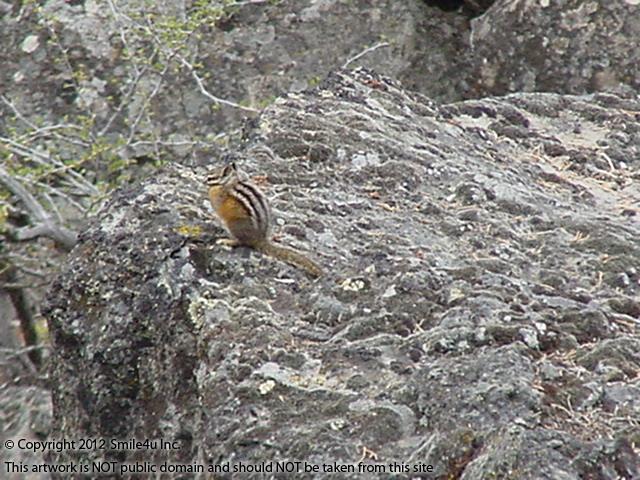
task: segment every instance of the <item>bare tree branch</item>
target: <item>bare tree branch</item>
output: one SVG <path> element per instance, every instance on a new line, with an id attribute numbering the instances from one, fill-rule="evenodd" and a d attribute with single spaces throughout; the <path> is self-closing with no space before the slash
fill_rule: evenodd
<path id="1" fill-rule="evenodd" d="M 147 111 L 147 107 L 152 99 L 158 94 L 163 83 L 166 74 L 169 69 L 169 64 L 167 63 L 160 74 L 155 86 L 153 90 L 145 99 L 143 103 L 140 107 L 139 111 L 131 125 L 130 129 L 130 133 L 127 142 L 128 146 L 133 140 L 135 136 L 137 127 L 143 116 Z"/>
<path id="2" fill-rule="evenodd" d="M 213 95 L 208 91 L 204 85 L 203 81 L 197 73 L 195 68 L 185 58 L 178 54 L 177 53 L 177 57 L 180 61 L 190 72 L 192 76 L 195 80 L 201 93 L 206 97 L 215 102 L 221 104 L 229 106 L 254 113 L 258 113 L 260 111 L 250 107 L 246 107 L 230 101 L 217 97 Z"/>
<path id="3" fill-rule="evenodd" d="M 4 167 L 0 166 L 0 180 L 6 187 L 11 192 L 21 200 L 36 222 L 35 227 L 26 227 L 17 231 L 17 236 L 18 240 L 26 240 L 40 236 L 46 236 L 53 239 L 58 243 L 66 250 L 71 250 L 77 242 L 77 233 L 57 224 L 46 210 L 26 188 L 6 171 Z"/>
<path id="4" fill-rule="evenodd" d="M 5 259 L 5 266 L 0 274 L 0 288 L 6 291 L 12 303 L 17 317 L 19 321 L 22 336 L 27 347 L 31 347 L 38 346 L 38 339 L 31 307 L 28 300 L 24 289 L 10 286 L 17 283 L 18 279 L 15 266 Z M 28 356 L 34 366 L 40 367 L 42 359 L 40 349 L 28 350 Z"/>
<path id="5" fill-rule="evenodd" d="M 36 125 L 23 115 L 15 105 L 4 95 L 0 95 L 0 100 L 11 109 L 15 116 L 31 129 L 32 131 L 16 137 L 17 141 L 28 138 L 32 139 L 41 136 L 53 136 L 53 137 L 78 146 L 86 147 L 90 144 L 80 139 L 69 137 L 58 133 L 57 130 L 75 130 L 79 132 L 83 129 L 77 125 L 69 124 L 61 124 L 45 126 L 40 127 Z"/>
<path id="6" fill-rule="evenodd" d="M 145 66 L 141 71 L 136 68 L 136 75 L 131 84 L 128 90 L 123 97 L 118 106 L 108 120 L 105 125 L 98 134 L 98 138 L 104 136 L 108 131 L 114 121 L 121 113 L 126 105 L 129 105 L 131 97 L 136 90 L 138 85 L 144 74 L 148 71 L 148 67 Z"/>
<path id="7" fill-rule="evenodd" d="M 155 42 L 157 48 L 163 51 L 170 60 L 173 57 L 177 58 L 183 66 L 187 68 L 196 82 L 201 93 L 207 98 L 218 104 L 224 105 L 253 113 L 257 113 L 260 111 L 250 107 L 246 107 L 234 102 L 220 98 L 210 93 L 206 88 L 202 79 L 198 74 L 195 68 L 191 63 L 178 53 L 177 49 L 171 50 L 166 48 L 165 44 L 161 40 L 154 31 L 154 27 L 147 17 L 147 24 L 145 25 L 135 20 L 126 14 L 119 10 L 112 0 L 108 0 L 109 5 L 112 13 L 116 19 L 125 19 L 131 24 L 145 31 Z M 121 38 L 125 41 L 126 36 L 121 28 L 120 30 Z M 252 3 L 263 3 L 260 1 L 253 1 Z"/>
<path id="8" fill-rule="evenodd" d="M 346 68 L 349 66 L 348 65 L 364 56 L 373 51 L 380 48 L 387 47 L 390 45 L 388 42 L 382 42 L 375 45 L 364 50 L 358 54 L 351 58 L 346 61 L 342 66 L 342 68 Z"/>
<path id="9" fill-rule="evenodd" d="M 92 196 L 100 193 L 97 188 L 90 183 L 81 175 L 74 171 L 72 166 L 66 165 L 54 157 L 48 154 L 44 154 L 33 149 L 25 145 L 6 137 L 0 137 L 0 142 L 4 142 L 7 149 L 16 155 L 28 158 L 40 165 L 47 166 L 53 166 L 58 167 L 55 173 L 64 172 L 69 174 L 68 177 L 73 186 L 85 194 Z"/>

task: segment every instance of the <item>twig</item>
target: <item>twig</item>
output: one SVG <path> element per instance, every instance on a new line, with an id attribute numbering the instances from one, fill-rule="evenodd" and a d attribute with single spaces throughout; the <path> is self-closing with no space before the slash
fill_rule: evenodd
<path id="1" fill-rule="evenodd" d="M 387 47 L 390 45 L 388 42 L 382 42 L 375 45 L 364 50 L 358 54 L 351 58 L 346 61 L 342 66 L 343 69 L 348 67 L 349 64 L 357 60 L 371 52 L 375 50 L 380 48 Z"/>
<path id="2" fill-rule="evenodd" d="M 118 106 L 104 126 L 98 134 L 98 137 L 101 137 L 105 135 L 115 120 L 121 113 L 126 105 L 130 104 L 129 100 L 137 88 L 139 81 L 148 70 L 148 66 L 144 66 L 141 71 L 136 68 L 136 75 L 130 87 L 123 97 Z"/>
<path id="3" fill-rule="evenodd" d="M 53 211 L 55 215 L 56 219 L 56 223 L 62 223 L 63 219 L 61 214 L 55 203 L 52 199 L 48 192 L 42 192 L 42 195 L 48 203 Z"/>
<path id="4" fill-rule="evenodd" d="M 228 7 L 244 6 L 246 5 L 263 4 L 269 2 L 273 0 L 246 0 L 244 1 L 238 1 L 228 5 Z"/>
<path id="5" fill-rule="evenodd" d="M 32 129 L 37 130 L 38 127 L 26 118 L 15 106 L 8 98 L 3 95 L 0 95 L 0 99 L 14 112 L 14 115 Z"/>
<path id="6" fill-rule="evenodd" d="M 126 143 L 128 145 L 131 143 L 136 133 L 137 127 L 143 116 L 147 111 L 147 107 L 152 99 L 158 94 L 163 83 L 166 73 L 169 69 L 169 63 L 167 62 L 162 71 L 159 75 L 159 78 L 151 93 L 145 98 L 144 102 L 140 107 L 135 119 L 131 124 L 129 136 Z"/>
<path id="7" fill-rule="evenodd" d="M 48 184 L 41 182 L 37 181 L 32 183 L 33 184 L 48 191 L 52 195 L 65 199 L 68 203 L 76 208 L 79 212 L 86 213 L 87 208 L 76 201 L 63 191 L 59 189 L 55 188 Z M 51 202 L 53 206 L 53 202 Z"/>
<path id="8" fill-rule="evenodd" d="M 48 279 L 47 274 L 44 273 L 38 270 L 36 270 L 20 265 L 16 265 L 16 268 L 20 271 L 26 275 L 34 276 L 43 279 Z M 33 284 L 32 282 L 31 286 L 38 285 L 44 285 L 48 282 L 46 281 L 42 282 L 44 283 L 38 284 Z"/>
<path id="9" fill-rule="evenodd" d="M 53 259 L 38 259 L 26 256 L 9 251 L 7 251 L 5 255 L 16 267 L 19 270 L 27 274 L 37 276 L 45 279 L 47 274 L 40 270 L 32 270 L 24 266 L 30 264 L 35 268 L 42 267 L 55 268 L 59 266 Z"/>
<path id="10" fill-rule="evenodd" d="M 18 181 L 9 174 L 1 165 L 0 167 L 0 180 L 14 195 L 20 199 L 36 221 L 40 223 L 34 227 L 26 227 L 18 231 L 17 236 L 18 240 L 26 240 L 40 236 L 46 236 L 52 238 L 67 250 L 71 250 L 77 242 L 77 233 L 59 225 L 53 221 L 50 215 L 28 190 Z"/>
<path id="11" fill-rule="evenodd" d="M 195 69 L 185 58 L 177 54 L 177 57 L 183 65 L 189 69 L 192 76 L 195 80 L 201 93 L 206 97 L 213 101 L 217 103 L 222 104 L 236 108 L 258 114 L 259 110 L 250 107 L 246 107 L 238 104 L 215 96 L 208 92 L 204 85 L 202 80 L 197 73 Z"/>
<path id="12" fill-rule="evenodd" d="M 7 261 L 7 269 L 3 270 L 0 287 L 7 292 L 13 306 L 20 325 L 22 336 L 27 347 L 31 347 L 38 346 L 38 338 L 31 307 L 23 288 L 12 288 L 7 285 L 18 283 L 18 278 L 15 266 Z M 40 367 L 42 359 L 40 349 L 28 350 L 28 356 L 35 367 Z"/>
<path id="13" fill-rule="evenodd" d="M 117 17 L 121 16 L 128 19 L 129 21 L 133 20 L 130 17 L 126 16 L 119 11 L 116 6 L 112 0 L 107 0 L 112 14 L 116 22 L 120 23 L 120 19 Z M 118 30 L 122 44 L 127 50 L 129 47 L 126 34 L 125 29 L 118 24 Z M 140 70 L 135 62 L 131 62 L 131 66 L 132 65 L 136 74 L 136 75 L 140 74 Z M 142 69 L 145 70 L 146 66 Z"/>
<path id="14" fill-rule="evenodd" d="M 6 137 L 0 137 L 0 142 L 4 142 L 7 149 L 17 155 L 29 158 L 37 164 L 45 166 L 54 166 L 59 167 L 57 172 L 64 171 L 69 173 L 69 181 L 77 188 L 84 193 L 91 196 L 101 193 L 95 187 L 84 179 L 81 175 L 74 171 L 72 167 L 63 163 L 52 156 L 43 154 L 18 142 Z"/>
<path id="15" fill-rule="evenodd" d="M 135 147 L 149 145 L 156 143 L 162 146 L 167 147 L 176 147 L 189 145 L 190 146 L 198 146 L 202 144 L 206 144 L 206 142 L 202 142 L 198 140 L 192 141 L 162 141 L 154 142 L 147 140 L 140 140 L 127 145 L 130 147 Z"/>
<path id="16" fill-rule="evenodd" d="M 170 59 L 174 57 L 178 59 L 183 66 L 187 67 L 196 82 L 201 93 L 207 98 L 216 103 L 225 105 L 258 114 L 259 110 L 253 108 L 240 105 L 234 102 L 217 97 L 209 92 L 204 85 L 202 78 L 198 75 L 194 66 L 175 50 L 168 50 L 156 34 L 147 17 L 147 25 L 142 24 L 119 10 L 112 0 L 108 0 L 110 8 L 114 17 L 126 18 L 132 25 L 135 25 L 143 30 L 153 39 L 156 44 L 157 48 L 161 49 Z M 121 36 L 125 34 L 121 32 Z"/>
<path id="17" fill-rule="evenodd" d="M 8 348 L 0 348 L 0 353 L 8 355 L 4 358 L 12 358 L 28 353 L 35 351 L 42 350 L 47 350 L 50 348 L 44 344 L 39 344 L 18 349 Z"/>
<path id="18" fill-rule="evenodd" d="M 32 131 L 28 133 L 15 137 L 19 140 L 29 137 L 32 139 L 41 136 L 46 136 L 50 132 L 56 138 L 79 146 L 86 147 L 89 145 L 87 142 L 73 138 L 67 137 L 56 132 L 56 130 L 73 129 L 80 131 L 82 131 L 81 127 L 71 124 L 61 124 L 39 127 L 26 118 L 12 102 L 8 98 L 3 95 L 0 95 L 0 100 L 12 110 L 15 116 L 29 127 Z"/>

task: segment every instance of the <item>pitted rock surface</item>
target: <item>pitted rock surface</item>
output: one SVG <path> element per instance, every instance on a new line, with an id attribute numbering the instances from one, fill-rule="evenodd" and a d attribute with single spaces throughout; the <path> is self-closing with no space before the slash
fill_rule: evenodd
<path id="1" fill-rule="evenodd" d="M 104 456 L 128 463 L 136 460 L 244 464 L 289 460 L 323 464 L 391 463 L 432 464 L 435 470 L 425 478 L 638 478 L 638 418 L 640 414 L 638 331 L 640 320 L 640 224 L 638 220 L 640 101 L 608 94 L 584 96 L 525 94 L 439 105 L 385 77 L 363 70 L 334 72 L 315 89 L 281 97 L 246 129 L 245 143 L 229 152 L 242 168 L 260 181 L 275 210 L 277 241 L 306 252 L 323 265 L 328 275 L 314 282 L 301 271 L 247 249 L 229 250 L 214 243 L 223 233 L 207 202 L 204 170 L 173 165 L 154 177 L 116 193 L 96 216 L 49 295 L 47 310 L 53 343 L 54 437 L 162 438 L 182 441 L 182 450 L 147 453 L 119 451 Z M 417 478 L 417 474 L 386 472 L 377 478 Z M 50 461 L 68 461 L 70 452 L 52 453 Z M 352 474 L 335 473 L 321 478 L 353 478 Z"/>

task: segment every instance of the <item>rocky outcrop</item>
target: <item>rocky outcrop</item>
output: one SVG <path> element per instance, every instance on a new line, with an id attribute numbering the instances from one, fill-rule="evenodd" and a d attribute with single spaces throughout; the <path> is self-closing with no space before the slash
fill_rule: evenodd
<path id="1" fill-rule="evenodd" d="M 93 220 L 50 293 L 46 309 L 52 340 L 54 438 L 162 439 L 179 442 L 180 450 L 129 449 L 49 452 L 50 461 L 111 459 L 121 463 L 144 461 L 229 467 L 271 465 L 278 461 L 301 461 L 321 469 L 369 465 L 369 478 L 390 478 L 396 461 L 395 478 L 638 478 L 639 402 L 640 230 L 638 215 L 639 100 L 606 94 L 577 97 L 551 94 L 524 94 L 439 105 L 367 70 L 333 73 L 315 89 L 278 98 L 246 131 L 245 146 L 230 152 L 245 170 L 261 177 L 276 212 L 278 241 L 309 252 L 330 273 L 314 282 L 305 273 L 246 249 L 227 250 L 213 242 L 222 232 L 207 203 L 202 170 L 173 165 L 156 177 L 117 192 Z M 353 478 L 353 474 L 336 472 L 330 478 Z"/>
<path id="2" fill-rule="evenodd" d="M 546 91 L 576 94 L 600 91 L 637 91 L 640 86 L 640 55 L 636 46 L 639 40 L 640 4 L 634 0 L 615 0 L 607 2 L 580 0 L 568 0 L 556 1 L 498 0 L 481 16 L 472 21 L 471 38 L 474 78 L 471 90 L 481 96 L 526 91 Z"/>
<path id="3" fill-rule="evenodd" d="M 638 437 L 631 420 L 637 415 L 637 325 L 638 315 L 637 196 L 638 120 L 637 1 L 394 1 L 344 2 L 328 1 L 168 2 L 51 0 L 46 2 L 0 2 L 0 161 L 66 228 L 80 230 L 98 195 L 117 184 L 154 175 L 145 184 L 123 188 L 95 220 L 51 294 L 48 311 L 55 340 L 56 426 L 49 436 L 49 402 L 39 374 L 16 361 L 26 356 L 7 334 L 0 397 L 5 439 L 47 439 L 63 435 L 159 435 L 185 443 L 181 451 L 124 453 L 84 452 L 85 457 L 213 462 L 275 458 L 348 461 L 377 455 L 382 461 L 433 462 L 438 474 L 475 478 L 485 471 L 535 477 L 542 464 L 545 476 L 634 477 Z M 212 245 L 221 231 L 211 218 L 202 187 L 203 166 L 218 162 L 227 149 L 253 174 L 266 175 L 279 215 L 279 235 L 321 260 L 331 275 L 315 284 L 294 269 L 245 250 L 228 252 Z M 45 238 L 28 242 L 5 242 L 5 253 L 26 267 L 12 286 L 25 291 L 37 320 L 42 293 L 67 256 Z M 13 227 L 34 227 L 20 197 L 0 197 L 0 231 L 8 213 Z M 331 69 L 366 65 L 401 81 L 405 90 L 379 77 L 337 75 L 309 94 Z M 484 96 L 535 90 L 569 93 L 612 91 L 617 94 L 589 96 L 521 95 L 489 100 Z M 41 465 L 38 452 L 0 450 L 0 459 Z M 15 331 L 14 307 L 0 294 L 0 323 Z M 441 106 L 406 90 L 418 91 L 439 103 L 479 97 L 476 101 Z M 175 165 L 156 176 L 156 164 L 169 161 Z M 287 446 L 274 454 L 268 435 Z M 68 451 L 50 456 L 60 462 L 75 455 Z M 505 357 L 514 363 L 504 373 L 498 369 Z M 284 406 L 274 396 L 302 400 Z M 243 123 L 248 145 L 238 148 Z"/>
<path id="4" fill-rule="evenodd" d="M 82 139 L 95 136 L 108 145 L 123 143 L 117 154 L 128 159 L 160 156 L 158 151 L 185 161 L 195 149 L 214 143 L 215 134 L 230 135 L 246 115 L 253 115 L 284 92 L 300 91 L 313 86 L 330 71 L 348 63 L 373 68 L 438 101 L 451 101 L 519 91 L 551 91 L 569 93 L 638 89 L 637 55 L 639 6 L 631 0 L 600 2 L 578 0 L 532 2 L 517 0 L 451 2 L 374 0 L 363 7 L 353 2 L 239 2 L 234 6 L 221 2 L 197 3 L 174 1 L 150 5 L 136 1 L 112 2 L 106 6 L 93 0 L 74 2 L 53 0 L 41 5 L 33 3 L 11 6 L 0 2 L 0 38 L 5 46 L 0 55 L 5 96 L 24 118 L 39 126 L 71 123 Z M 71 145 L 47 140 L 46 149 L 67 158 L 81 155 Z M 13 116 L 12 108 L 0 101 L 0 107 Z"/>
<path id="5" fill-rule="evenodd" d="M 193 3 L 178 0 L 153 4 L 136 1 L 102 3 L 91 0 L 79 2 L 52 0 L 43 5 L 27 3 L 20 8 L 7 8 L 1 21 L 0 38 L 6 47 L 0 54 L 3 67 L 0 76 L 8 97 L 25 117 L 57 124 L 64 115 L 113 143 L 119 135 L 129 140 L 119 154 L 129 157 L 158 154 L 148 144 L 154 140 L 179 157 L 188 157 L 191 149 L 211 141 L 212 132 L 230 134 L 246 116 L 264 107 L 284 92 L 299 91 L 316 84 L 330 71 L 354 59 L 355 65 L 375 66 L 386 65 L 384 71 L 437 98 L 456 99 L 464 81 L 451 81 L 461 68 L 468 21 L 465 16 L 428 7 L 423 1 L 396 2 L 389 0 L 373 0 L 364 7 L 352 2 L 239 2 L 235 5 L 220 1 Z M 202 92 L 194 72 L 209 93 L 224 102 L 213 101 Z M 54 142 L 49 147 L 62 148 Z M 130 136 L 143 143 L 132 142 Z"/>

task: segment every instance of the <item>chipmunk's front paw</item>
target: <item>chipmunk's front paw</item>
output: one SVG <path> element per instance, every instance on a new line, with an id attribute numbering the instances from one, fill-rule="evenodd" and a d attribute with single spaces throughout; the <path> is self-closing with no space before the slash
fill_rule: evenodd
<path id="1" fill-rule="evenodd" d="M 225 246 L 233 248 L 233 247 L 237 247 L 239 244 L 237 240 L 230 238 L 221 238 L 216 240 L 216 244 Z"/>

